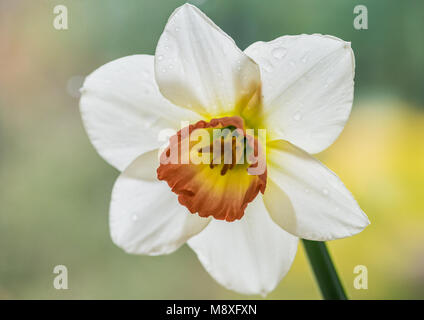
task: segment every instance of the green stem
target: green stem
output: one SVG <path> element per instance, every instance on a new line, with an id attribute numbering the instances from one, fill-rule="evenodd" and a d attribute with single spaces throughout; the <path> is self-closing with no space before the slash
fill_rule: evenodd
<path id="1" fill-rule="evenodd" d="M 307 240 L 303 239 L 303 244 L 309 261 L 314 273 L 316 280 L 318 283 L 323 298 L 327 300 L 346 300 L 348 299 L 336 271 L 326 246 L 325 242 Z"/>

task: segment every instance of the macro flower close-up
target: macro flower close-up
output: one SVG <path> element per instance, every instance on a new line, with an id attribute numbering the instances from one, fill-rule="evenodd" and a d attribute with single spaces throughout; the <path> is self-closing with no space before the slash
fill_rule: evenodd
<path id="1" fill-rule="evenodd" d="M 313 155 L 326 149 L 337 139 L 350 115 L 354 92 L 355 59 L 350 43 L 329 35 L 311 34 L 281 36 L 269 42 L 255 42 L 242 52 L 231 38 L 194 5 L 186 4 L 175 10 L 170 17 L 158 42 L 154 56 L 141 54 L 123 57 L 103 65 L 87 77 L 81 89 L 80 108 L 85 128 L 92 143 L 102 157 L 121 172 L 113 188 L 110 206 L 109 226 L 113 242 L 127 252 L 134 254 L 158 255 L 172 253 L 185 243 L 196 253 L 202 265 L 219 284 L 238 293 L 266 295 L 274 289 L 289 270 L 296 254 L 299 239 L 326 241 L 349 237 L 362 231 L 369 223 L 368 218 L 339 178 Z M 193 136 L 200 137 L 199 132 L 211 134 L 215 129 L 226 130 L 226 134 L 199 142 Z M 181 161 L 188 153 L 204 158 L 207 162 Z M 225 150 L 215 158 L 215 151 L 226 148 L 233 152 L 228 156 Z M 179 151 L 174 159 L 169 161 L 174 150 Z M 187 142 L 188 150 L 182 151 L 183 143 Z"/>
<path id="2" fill-rule="evenodd" d="M 323 314 L 334 314 L 333 300 L 364 300 L 352 304 L 385 304 L 380 309 L 390 312 L 398 300 L 424 300 L 424 44 L 422 40 L 424 1 L 288 0 L 124 0 L 0 0 L 0 175 L 0 305 L 13 311 L 46 312 L 45 300 L 63 300 L 58 306 L 68 313 L 97 315 L 103 302 L 111 312 L 129 311 L 156 319 L 246 316 L 272 318 L 290 309 Z M 29 308 L 16 308 L 28 300 Z"/>

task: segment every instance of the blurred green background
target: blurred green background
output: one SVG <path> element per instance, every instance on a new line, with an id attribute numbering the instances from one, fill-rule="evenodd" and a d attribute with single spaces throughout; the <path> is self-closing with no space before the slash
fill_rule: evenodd
<path id="1" fill-rule="evenodd" d="M 78 106 L 78 89 L 83 78 L 104 63 L 123 56 L 140 53 L 154 54 L 156 43 L 171 12 L 185 1 L 156 0 L 0 0 L 0 299 L 60 299 L 71 298 L 210 299 L 247 298 L 220 287 L 203 269 L 194 254 L 187 246 L 168 256 L 153 257 L 128 255 L 112 244 L 108 228 L 108 207 L 112 186 L 119 173 L 102 160 L 91 145 L 82 126 Z M 356 56 L 356 80 L 354 108 L 348 125 L 335 144 L 318 157 L 339 175 L 357 199 L 373 224 L 357 236 L 328 244 L 349 296 L 356 299 L 424 299 L 424 1 L 368 1 L 198 0 L 193 2 L 230 35 L 242 49 L 258 39 L 267 41 L 286 34 L 315 33 L 331 34 L 351 42 Z M 316 299 L 320 296 L 300 244 L 294 266 L 268 299 Z M 61 32 L 53 28 L 53 7 L 61 3 L 68 7 L 69 29 Z M 353 9 L 356 4 L 368 5 L 369 30 L 353 29 Z M 69 273 L 69 290 L 55 290 L 53 268 L 60 264 L 67 265 Z M 369 290 L 356 290 L 353 286 L 355 265 L 368 266 Z"/>

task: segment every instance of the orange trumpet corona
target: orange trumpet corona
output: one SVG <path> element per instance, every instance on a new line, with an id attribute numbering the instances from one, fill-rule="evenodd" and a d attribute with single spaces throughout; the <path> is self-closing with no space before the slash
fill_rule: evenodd
<path id="1" fill-rule="evenodd" d="M 213 119 L 208 122 L 202 120 L 179 131 L 171 137 L 169 145 L 162 153 L 160 159 L 160 165 L 157 170 L 157 179 L 166 181 L 173 192 L 178 195 L 178 200 L 182 205 L 186 206 L 191 213 L 197 213 L 202 217 L 212 217 L 230 222 L 242 218 L 247 205 L 256 197 L 259 192 L 264 193 L 266 185 L 267 174 L 266 167 L 262 174 L 254 175 L 249 173 L 249 169 L 258 165 L 258 157 L 264 157 L 258 139 L 246 134 L 242 117 L 235 116 Z M 189 138 L 196 135 L 202 129 L 210 133 L 215 129 L 227 129 L 230 134 L 226 137 L 221 136 L 217 139 L 211 134 L 211 139 L 199 147 L 199 143 Z M 205 161 L 196 165 L 191 159 L 183 162 L 184 157 L 193 151 L 204 157 Z M 249 161 L 252 156 L 257 157 L 255 162 Z M 186 151 L 182 146 L 185 142 L 188 147 Z"/>

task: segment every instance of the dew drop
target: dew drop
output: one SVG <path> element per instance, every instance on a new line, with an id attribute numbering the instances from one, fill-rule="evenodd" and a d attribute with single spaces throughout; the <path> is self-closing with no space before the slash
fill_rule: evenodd
<path id="1" fill-rule="evenodd" d="M 160 55 L 157 57 L 159 61 L 163 60 L 163 56 L 161 55 Z"/>
<path id="2" fill-rule="evenodd" d="M 274 48 L 272 51 L 273 58 L 274 57 L 278 59 L 280 59 L 284 57 L 287 53 L 287 49 L 283 47 L 277 47 L 279 48 Z"/>
<path id="3" fill-rule="evenodd" d="M 180 30 L 179 27 L 176 27 L 175 30 L 177 32 L 181 31 Z"/>
<path id="4" fill-rule="evenodd" d="M 327 79 L 325 83 L 325 88 L 329 88 L 328 87 L 332 81 L 332 78 L 331 77 Z"/>
<path id="5" fill-rule="evenodd" d="M 267 72 L 272 72 L 273 69 L 271 64 L 268 61 L 264 61 L 262 64 L 263 69 Z"/>
<path id="6" fill-rule="evenodd" d="M 309 194 L 310 192 L 311 191 L 307 188 L 303 191 L 305 191 L 305 193 Z"/>
<path id="7" fill-rule="evenodd" d="M 309 57 L 308 53 L 305 53 L 301 60 L 304 64 L 305 63 L 307 62 Z"/>
<path id="8" fill-rule="evenodd" d="M 132 220 L 135 221 L 139 220 L 138 219 L 138 216 L 135 214 L 132 215 Z"/>
<path id="9" fill-rule="evenodd" d="M 225 57 L 226 54 L 227 56 L 227 50 L 228 50 L 226 46 L 224 46 L 226 45 L 222 46 L 222 51 Z"/>
<path id="10" fill-rule="evenodd" d="M 324 188 L 322 191 L 324 195 L 328 195 L 329 193 L 328 189 Z"/>
<path id="11" fill-rule="evenodd" d="M 302 115 L 301 112 L 297 111 L 293 116 L 293 119 L 296 121 L 298 121 L 302 119 Z"/>

